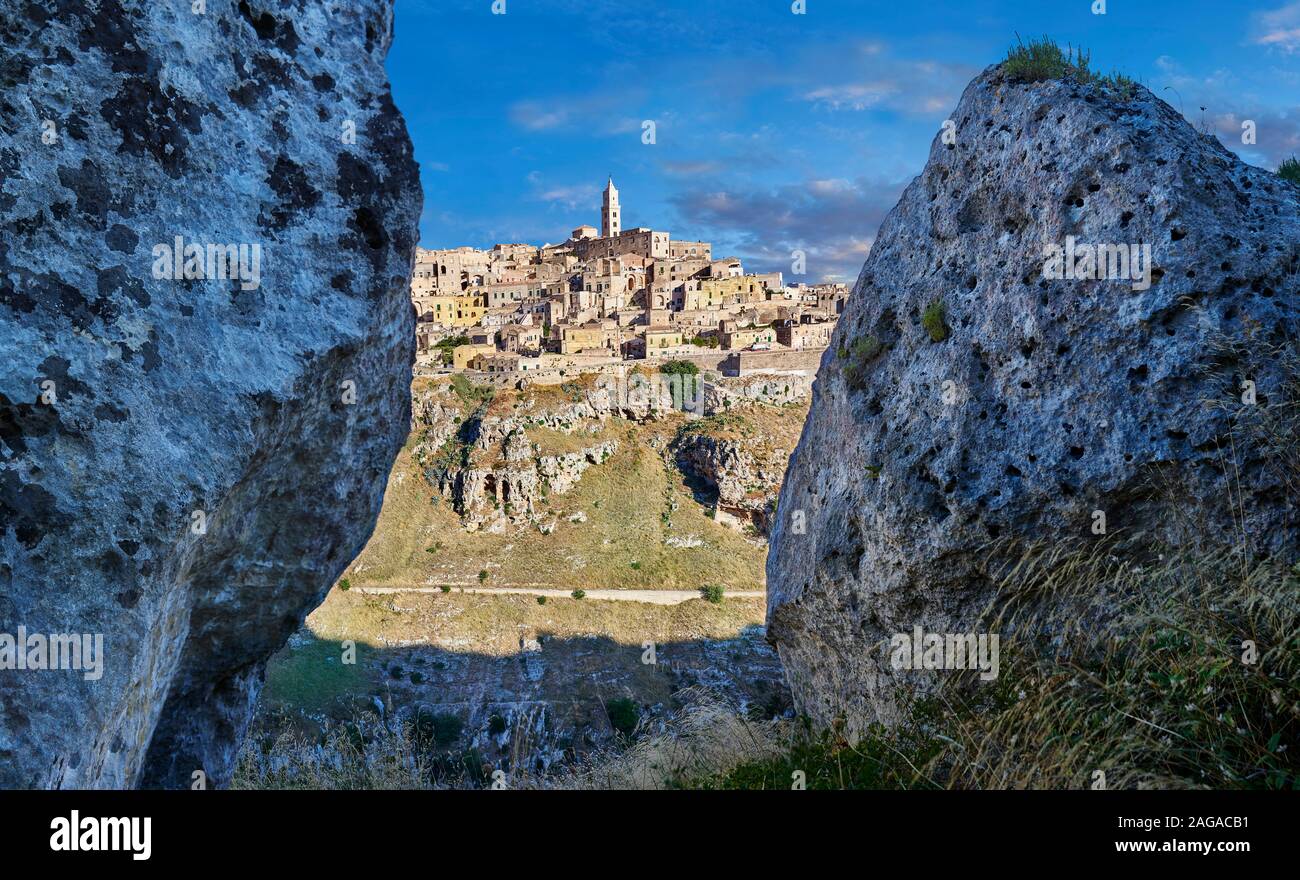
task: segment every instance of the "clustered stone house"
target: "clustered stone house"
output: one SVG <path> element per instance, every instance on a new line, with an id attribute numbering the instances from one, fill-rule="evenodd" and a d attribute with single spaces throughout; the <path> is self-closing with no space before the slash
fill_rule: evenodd
<path id="1" fill-rule="evenodd" d="M 498 244 L 488 250 L 466 247 L 444 250 L 418 250 L 411 291 L 417 314 L 420 351 L 428 357 L 442 340 L 466 338 L 452 349 L 451 368 L 496 373 L 537 371 L 552 361 L 687 357 L 714 349 L 763 351 L 825 349 L 848 292 L 846 284 L 784 286 L 781 273 L 746 274 L 739 258 L 714 259 L 710 242 L 674 240 L 668 232 L 639 227 L 623 230 L 618 192 L 611 179 L 603 193 L 601 229 L 579 225 L 565 243 L 544 245 Z"/>

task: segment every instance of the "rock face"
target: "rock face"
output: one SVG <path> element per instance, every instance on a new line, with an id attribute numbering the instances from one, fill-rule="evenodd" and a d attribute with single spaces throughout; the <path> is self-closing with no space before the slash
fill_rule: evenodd
<path id="1" fill-rule="evenodd" d="M 181 4 L 105 1 L 91 6 L 0 3 L 5 48 L 0 157 L 0 475 L 0 634 L 103 634 L 102 673 L 33 668 L 0 671 L 0 787 L 189 787 L 200 771 L 210 786 L 226 784 L 270 654 L 281 646 L 362 546 L 374 527 L 387 473 L 407 431 L 414 334 L 408 284 L 421 199 L 409 138 L 391 100 L 383 66 L 393 24 L 389 0 L 341 3 L 209 0 L 204 15 Z"/>
<path id="2" fill-rule="evenodd" d="M 704 414 L 710 415 L 755 401 L 771 405 L 781 405 L 804 402 L 810 395 L 813 378 L 805 373 L 759 373 L 742 377 L 724 377 L 704 382 L 702 403 Z"/>
<path id="3" fill-rule="evenodd" d="M 500 393 L 495 399 L 463 400 L 444 382 L 425 387 L 416 398 L 414 428 L 419 438 L 412 453 L 425 468 L 426 478 L 455 509 L 467 530 L 501 531 L 512 525 L 541 523 L 540 501 L 548 494 L 564 495 L 572 489 L 589 467 L 603 463 L 619 449 L 619 440 L 605 436 L 611 417 L 640 421 L 662 418 L 673 409 L 670 396 L 653 402 L 621 399 L 619 393 L 595 379 L 563 386 L 538 386 Z M 550 449 L 531 437 L 560 440 L 565 449 Z"/>
<path id="4" fill-rule="evenodd" d="M 802 408 L 793 407 L 779 419 L 761 403 L 748 403 L 728 412 L 687 423 L 672 442 L 669 451 L 676 465 L 689 481 L 706 495 L 707 501 L 739 523 L 751 526 L 758 535 L 766 536 L 769 532 L 789 454 L 797 438 Z"/>
<path id="5" fill-rule="evenodd" d="M 810 416 L 785 480 L 768 562 L 769 626 L 801 709 L 825 725 L 840 719 L 853 737 L 870 721 L 896 722 L 902 693 L 926 692 L 945 674 L 895 671 L 890 662 L 890 637 L 919 625 L 928 633 L 969 633 L 992 591 L 994 573 L 1033 539 L 1058 547 L 1104 540 L 1093 531 L 1101 510 L 1116 552 L 1245 544 L 1250 551 L 1295 556 L 1300 534 L 1296 508 L 1264 445 L 1241 429 L 1258 409 L 1285 401 L 1286 359 L 1276 350 L 1300 336 L 1300 189 L 1239 160 L 1142 87 L 1128 98 L 1102 86 L 1064 82 L 1012 83 L 993 67 L 969 84 L 954 114 L 956 143 L 936 137 L 927 165 L 884 222 L 819 371 Z M 1065 247 L 1148 244 L 1154 266 L 1149 280 L 1105 279 L 1058 277 L 1048 247 Z"/>

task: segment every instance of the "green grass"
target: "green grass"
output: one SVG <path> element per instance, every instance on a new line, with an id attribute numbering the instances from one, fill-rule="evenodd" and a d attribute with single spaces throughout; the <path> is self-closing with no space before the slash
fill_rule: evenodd
<path id="1" fill-rule="evenodd" d="M 928 304 L 921 317 L 921 324 L 933 342 L 941 342 L 948 338 L 950 329 L 946 321 L 946 307 L 942 300 L 936 298 Z"/>
<path id="2" fill-rule="evenodd" d="M 303 644 L 292 643 L 272 658 L 268 665 L 263 699 L 270 705 L 288 705 L 311 711 L 327 709 L 338 697 L 364 692 L 367 684 L 365 665 L 371 648 L 360 642 L 356 642 L 356 664 L 344 664 L 342 642 L 326 639 L 312 639 Z"/>
<path id="3" fill-rule="evenodd" d="M 711 603 L 716 605 L 722 603 L 724 596 L 724 590 L 723 586 L 715 584 L 709 584 L 701 587 L 701 592 L 702 598 Z"/>
<path id="4" fill-rule="evenodd" d="M 1017 45 L 1010 48 L 1002 64 L 1003 72 L 1014 81 L 1027 83 L 1067 79 L 1084 84 L 1095 84 L 1115 92 L 1119 98 L 1128 99 L 1136 94 L 1137 82 L 1120 73 L 1098 74 L 1090 69 L 1091 55 L 1086 49 L 1067 46 L 1064 50 L 1052 39 L 1046 36 L 1026 44 L 1018 40 Z"/>
<path id="5" fill-rule="evenodd" d="M 842 344 L 838 351 L 839 357 L 846 362 L 842 372 L 851 389 L 860 390 L 866 387 L 866 378 L 868 365 L 885 351 L 885 346 L 873 333 L 856 339 L 847 349 Z"/>
<path id="6" fill-rule="evenodd" d="M 940 741 L 930 737 L 901 737 L 885 734 L 881 729 L 853 746 L 827 731 L 815 734 L 806 725 L 782 754 L 770 758 L 742 763 L 723 773 L 685 782 L 683 787 L 697 789 L 787 790 L 795 788 L 814 790 L 870 790 L 930 787 L 920 783 L 916 769 L 930 761 L 939 751 Z"/>
<path id="7" fill-rule="evenodd" d="M 1278 176 L 1294 184 L 1300 184 L 1300 160 L 1293 156 L 1282 161 L 1277 172 Z"/>

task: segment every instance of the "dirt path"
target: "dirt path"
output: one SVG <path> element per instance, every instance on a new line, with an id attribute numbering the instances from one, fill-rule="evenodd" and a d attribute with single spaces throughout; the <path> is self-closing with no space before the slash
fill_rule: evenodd
<path id="1" fill-rule="evenodd" d="M 602 600 L 643 602 L 660 605 L 673 605 L 693 599 L 702 598 L 699 590 L 591 589 L 586 589 L 584 598 Z M 571 590 L 539 587 L 506 587 L 496 588 L 452 585 L 453 592 L 476 594 L 509 594 L 566 598 L 571 596 Z M 385 594 L 409 592 L 424 593 L 441 592 L 441 586 L 412 585 L 408 586 L 360 586 L 352 588 L 363 594 Z M 765 598 L 765 590 L 748 591 L 729 591 L 725 593 L 725 598 Z"/>

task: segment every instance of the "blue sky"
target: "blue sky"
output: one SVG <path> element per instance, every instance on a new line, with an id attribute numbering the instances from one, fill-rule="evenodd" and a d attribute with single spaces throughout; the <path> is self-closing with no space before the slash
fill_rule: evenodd
<path id="1" fill-rule="evenodd" d="M 599 224 L 599 193 L 610 173 L 621 191 L 625 227 L 648 226 L 714 242 L 716 256 L 740 255 L 750 271 L 788 270 L 793 248 L 807 251 L 809 280 L 854 280 L 881 220 L 908 181 L 922 170 L 932 140 L 971 77 L 1002 57 L 1015 38 L 1045 35 L 1091 49 L 1093 69 L 1118 70 L 1138 79 L 1198 124 L 1214 130 L 1248 162 L 1271 168 L 1300 149 L 1300 2 L 1231 0 L 1107 0 L 1104 16 L 1092 13 L 1092 0 L 1021 0 L 1017 2 L 806 0 L 806 14 L 794 15 L 789 0 L 506 0 L 505 15 L 493 15 L 491 0 L 396 0 L 396 37 L 387 62 L 394 93 L 414 142 L 426 199 L 420 232 L 424 247 L 559 242 L 579 223 Z M 1257 122 L 1257 144 L 1243 147 L 1240 136 L 1242 119 Z M 655 144 L 642 143 L 645 120 L 655 121 Z"/>

